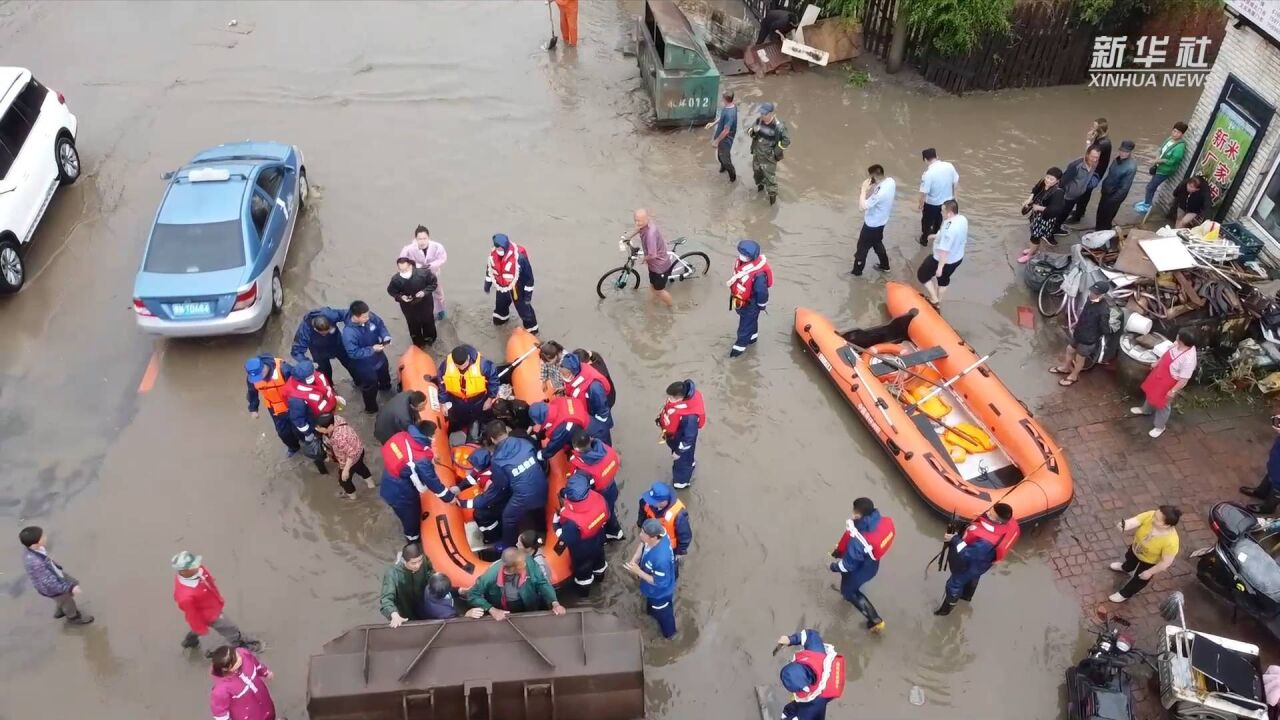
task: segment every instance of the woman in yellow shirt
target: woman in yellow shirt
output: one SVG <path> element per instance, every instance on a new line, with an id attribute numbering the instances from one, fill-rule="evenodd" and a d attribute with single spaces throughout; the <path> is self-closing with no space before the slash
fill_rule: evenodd
<path id="1" fill-rule="evenodd" d="M 1109 597 L 1111 602 L 1123 603 L 1145 587 L 1154 576 L 1168 569 L 1176 558 L 1179 548 L 1179 538 L 1175 528 L 1181 516 L 1180 510 L 1176 506 L 1162 505 L 1156 510 L 1144 512 L 1125 520 L 1118 521 L 1116 527 L 1122 531 L 1136 530 L 1132 546 L 1127 550 L 1124 562 L 1114 562 L 1109 566 L 1112 570 L 1130 575 L 1128 581 L 1115 593 Z"/>

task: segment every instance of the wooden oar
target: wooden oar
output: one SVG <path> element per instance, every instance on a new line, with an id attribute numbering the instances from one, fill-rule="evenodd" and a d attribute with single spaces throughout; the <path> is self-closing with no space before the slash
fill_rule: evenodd
<path id="1" fill-rule="evenodd" d="M 852 347 L 856 352 L 870 354 L 881 362 L 924 382 L 937 388 L 933 393 L 921 399 L 917 404 L 922 403 L 934 395 L 947 386 L 917 373 L 905 367 L 900 366 L 900 359 L 893 356 L 888 356 L 857 345 L 846 341 L 848 345 Z M 981 439 L 974 437 L 968 433 L 956 427 L 948 425 L 940 420 L 926 414 L 932 422 L 936 423 L 945 429 L 954 432 L 964 438 L 977 445 L 982 445 Z M 913 405 L 905 408 L 905 411 L 909 413 L 917 408 Z M 891 428 L 893 423 L 889 420 Z M 961 375 L 969 371 L 965 370 Z"/>
<path id="2" fill-rule="evenodd" d="M 948 388 L 961 378 L 987 361 L 992 356 L 989 354 L 982 357 L 953 377 L 938 385 L 934 389 L 918 400 L 906 409 L 909 412 L 917 408 L 916 407 L 937 395 L 943 390 Z"/>

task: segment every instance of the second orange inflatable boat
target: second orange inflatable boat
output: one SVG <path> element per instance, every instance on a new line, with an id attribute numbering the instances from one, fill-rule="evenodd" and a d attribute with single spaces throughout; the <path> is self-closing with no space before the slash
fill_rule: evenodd
<path id="1" fill-rule="evenodd" d="M 823 316 L 805 307 L 796 310 L 795 332 L 922 497 L 939 513 L 972 519 L 999 501 L 1010 505 L 1021 524 L 1063 512 L 1073 498 L 1073 481 L 1063 453 L 1020 401 L 1003 384 L 917 291 L 901 283 L 887 282 L 887 307 L 894 319 L 916 311 L 903 336 L 857 350 Z M 946 389 L 938 390 L 939 385 L 954 380 Z M 876 337 L 876 331 L 863 331 L 867 337 Z"/>

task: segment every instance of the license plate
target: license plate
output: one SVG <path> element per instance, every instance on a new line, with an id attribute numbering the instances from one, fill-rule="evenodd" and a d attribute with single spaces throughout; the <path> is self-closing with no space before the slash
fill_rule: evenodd
<path id="1" fill-rule="evenodd" d="M 188 303 L 179 303 L 171 306 L 171 312 L 175 318 L 206 316 L 211 314 L 211 303 L 207 302 L 190 302 Z"/>

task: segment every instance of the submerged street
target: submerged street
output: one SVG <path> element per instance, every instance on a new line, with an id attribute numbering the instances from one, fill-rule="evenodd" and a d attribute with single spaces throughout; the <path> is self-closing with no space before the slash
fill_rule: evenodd
<path id="1" fill-rule="evenodd" d="M 709 421 L 700 440 L 696 483 L 684 493 L 696 539 L 679 578 L 677 638 L 664 642 L 644 617 L 634 581 L 616 569 L 590 601 L 644 627 L 648 718 L 754 717 L 756 684 L 776 684 L 780 660 L 768 654 L 777 635 L 814 626 L 848 658 L 848 691 L 828 717 L 1058 718 L 1063 673 L 1084 647 L 1077 599 L 1062 590 L 1045 558 L 1056 522 L 1026 531 L 1014 552 L 951 617 L 934 618 L 944 577 L 925 563 L 938 550 L 944 522 L 925 506 L 792 335 L 792 310 L 811 306 L 845 327 L 883 322 L 884 284 L 874 271 L 857 280 L 847 275 L 860 222 L 856 193 L 868 165 L 879 162 L 898 183 L 897 204 L 885 235 L 893 279 L 910 282 L 925 250 L 915 243 L 920 150 L 932 146 L 959 170 L 959 204 L 971 223 L 967 260 L 944 304 L 947 319 L 1031 409 L 1060 390 L 1045 371 L 1064 343 L 1057 327 L 1019 328 L 1016 307 L 1032 303 L 1011 262 L 1027 238 L 1019 206 L 1046 168 L 1078 157 L 1090 119 L 1106 116 L 1114 138 L 1135 140 L 1143 158 L 1194 102 L 1195 90 L 1055 88 L 961 97 L 937 96 L 878 78 L 864 88 L 847 87 L 841 70 L 731 79 L 745 129 L 760 101 L 774 102 L 791 133 L 773 208 L 750 185 L 745 131 L 733 151 L 742 179 L 732 186 L 719 174 L 708 130 L 652 131 L 634 57 L 622 53 L 638 2 L 583 3 L 579 47 L 546 52 L 546 7 L 536 2 L 122 4 L 0 3 L 0 64 L 27 66 L 77 114 L 84 177 L 56 196 L 29 251 L 27 288 L 0 301 L 6 332 L 0 359 L 0 509 L 11 540 L 0 564 L 0 660 L 0 718 L 198 717 L 207 711 L 208 663 L 178 648 L 186 628 L 173 603 L 169 558 L 183 548 L 204 555 L 244 632 L 263 639 L 281 716 L 304 717 L 307 658 L 351 626 L 378 621 L 378 577 L 402 544 L 399 524 L 373 491 L 346 504 L 304 458 L 286 459 L 268 421 L 245 413 L 243 362 L 260 351 L 285 355 L 300 318 L 310 308 L 364 299 L 391 325 L 393 358 L 409 346 L 403 318 L 384 290 L 398 252 L 421 222 L 450 252 L 440 278 L 450 306 L 434 355 L 465 341 L 501 358 L 510 328 L 493 328 L 480 281 L 492 234 L 505 233 L 528 249 L 536 271 L 541 338 L 601 352 L 618 387 L 614 441 L 623 458 L 619 507 L 629 540 L 609 551 L 617 569 L 633 547 L 636 499 L 653 481 L 670 477 L 670 453 L 656 443 L 653 423 L 669 383 L 692 377 L 705 394 Z M 163 185 L 160 177 L 205 147 L 248 138 L 295 143 L 305 154 L 313 198 L 299 222 L 285 277 L 285 311 L 258 336 L 192 341 L 152 340 L 135 328 L 130 288 Z M 681 236 L 712 259 L 708 277 L 672 286 L 674 311 L 650 302 L 644 288 L 629 299 L 597 301 L 596 278 L 623 261 L 617 241 L 637 208 L 648 208 L 669 241 Z M 867 590 L 888 624 L 883 636 L 870 636 L 826 569 L 853 499 L 866 494 L 897 521 L 898 543 Z M 73 630 L 49 620 L 50 604 L 30 589 L 12 536 L 27 523 L 48 529 L 52 552 L 80 579 L 95 625 Z M 728 361 L 735 325 L 725 286 L 742 237 L 759 241 L 777 276 L 757 347 Z M 336 371 L 349 418 L 372 449 L 371 418 L 361 413 L 349 376 Z M 908 704 L 911 686 L 924 688 L 925 706 Z"/>

